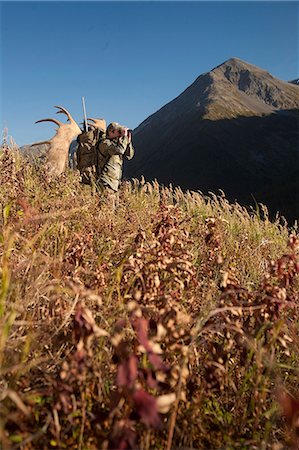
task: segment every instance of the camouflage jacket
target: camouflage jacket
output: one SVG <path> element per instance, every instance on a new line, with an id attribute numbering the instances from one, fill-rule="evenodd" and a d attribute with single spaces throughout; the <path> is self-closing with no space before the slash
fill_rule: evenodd
<path id="1" fill-rule="evenodd" d="M 122 174 L 123 159 L 131 160 L 134 155 L 134 149 L 132 143 L 128 143 L 128 138 L 126 136 L 116 139 L 111 139 L 107 138 L 101 141 L 98 148 L 101 158 L 107 158 L 107 162 L 105 163 L 104 167 L 101 171 L 98 182 L 108 186 L 115 191 L 117 191 L 121 182 Z"/>

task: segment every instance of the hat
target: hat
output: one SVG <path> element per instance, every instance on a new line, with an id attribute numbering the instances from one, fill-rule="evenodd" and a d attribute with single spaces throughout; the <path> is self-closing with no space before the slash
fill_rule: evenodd
<path id="1" fill-rule="evenodd" d="M 109 130 L 116 130 L 121 128 L 121 125 L 119 123 L 115 122 L 112 122 L 108 125 L 107 130 L 111 131 Z"/>

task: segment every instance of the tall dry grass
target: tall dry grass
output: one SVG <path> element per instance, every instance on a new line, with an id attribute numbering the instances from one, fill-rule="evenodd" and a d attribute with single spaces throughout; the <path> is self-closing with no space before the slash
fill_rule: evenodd
<path id="1" fill-rule="evenodd" d="M 80 185 L 77 172 L 69 172 L 49 184 L 41 168 L 22 159 L 16 151 L 0 151 L 0 262 L 0 439 L 3 448 L 74 448 L 87 449 L 110 448 L 276 448 L 292 445 L 296 441 L 279 410 L 279 394 L 286 388 L 296 395 L 298 391 L 298 244 L 295 229 L 289 230 L 284 220 L 269 221 L 265 207 L 260 206 L 263 216 L 227 201 L 224 195 L 209 197 L 139 180 L 122 183 L 116 210 L 92 188 Z"/>

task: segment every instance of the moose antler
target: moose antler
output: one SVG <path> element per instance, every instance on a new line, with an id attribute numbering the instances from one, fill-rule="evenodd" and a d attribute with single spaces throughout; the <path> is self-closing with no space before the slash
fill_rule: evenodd
<path id="1" fill-rule="evenodd" d="M 90 127 L 98 130 L 104 132 L 106 131 L 106 123 L 105 119 L 101 118 L 93 119 L 95 118 L 87 118 L 88 121 L 91 121 L 94 123 L 90 123 L 88 122 L 88 126 Z"/>
<path id="2" fill-rule="evenodd" d="M 50 118 L 42 119 L 35 122 L 35 123 L 46 122 L 52 122 L 60 127 L 56 130 L 56 134 L 49 140 L 32 144 L 32 146 L 43 144 L 49 144 L 49 147 L 45 155 L 46 159 L 46 165 L 49 170 L 49 175 L 60 175 L 65 170 L 67 163 L 70 144 L 77 135 L 81 133 L 80 128 L 66 109 L 60 106 L 54 106 L 58 109 L 57 113 L 65 114 L 68 118 L 68 123 L 62 123 L 56 119 Z"/>

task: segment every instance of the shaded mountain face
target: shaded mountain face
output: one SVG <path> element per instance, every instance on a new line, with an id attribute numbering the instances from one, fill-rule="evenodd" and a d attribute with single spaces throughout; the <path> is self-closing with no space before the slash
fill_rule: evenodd
<path id="1" fill-rule="evenodd" d="M 143 175 L 147 180 L 156 179 L 161 183 L 180 186 L 184 189 L 200 190 L 204 193 L 224 191 L 228 199 L 252 206 L 257 202 L 265 202 L 274 215 L 277 210 L 290 221 L 299 218 L 299 184 L 297 174 L 299 170 L 299 132 L 298 121 L 299 99 L 299 86 L 279 80 L 261 68 L 233 58 L 209 72 L 200 76 L 183 93 L 149 117 L 134 130 L 134 144 L 136 151 L 135 158 L 125 166 L 125 177 L 139 177 Z"/>

